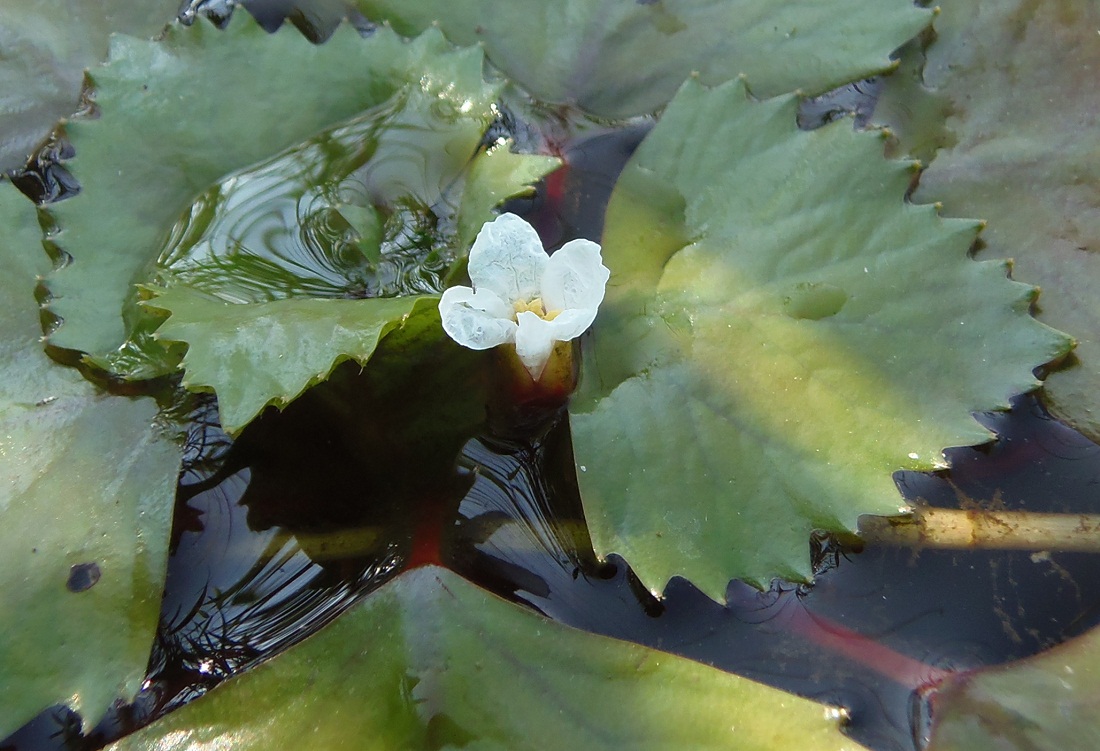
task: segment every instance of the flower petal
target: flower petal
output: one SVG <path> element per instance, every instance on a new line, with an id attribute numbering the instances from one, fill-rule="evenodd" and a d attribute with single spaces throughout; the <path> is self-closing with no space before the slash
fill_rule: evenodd
<path id="1" fill-rule="evenodd" d="M 578 238 L 567 243 L 552 255 L 543 275 L 541 287 L 543 303 L 548 311 L 562 311 L 572 309 L 591 309 L 593 318 L 596 310 L 602 301 L 610 272 L 602 263 L 600 244 Z"/>
<path id="2" fill-rule="evenodd" d="M 543 322 L 548 325 L 549 333 L 555 341 L 567 341 L 576 338 L 585 332 L 593 322 L 597 312 L 595 308 L 565 310 L 552 320 Z"/>
<path id="3" fill-rule="evenodd" d="M 515 340 L 517 324 L 510 318 L 514 309 L 489 289 L 474 290 L 464 286 L 450 287 L 443 292 L 438 306 L 444 331 L 457 343 L 471 349 L 482 350 Z"/>
<path id="4" fill-rule="evenodd" d="M 469 254 L 468 272 L 476 290 L 489 289 L 503 300 L 510 302 L 531 300 L 539 296 L 542 277 L 549 261 L 536 230 L 515 214 L 505 213 L 483 226 L 476 237 Z"/>
<path id="5" fill-rule="evenodd" d="M 548 361 L 554 346 L 555 339 L 553 335 L 552 321 L 546 321 L 531 311 L 525 311 L 518 314 L 518 328 L 516 333 L 515 344 L 517 355 L 534 380 L 538 380 Z"/>

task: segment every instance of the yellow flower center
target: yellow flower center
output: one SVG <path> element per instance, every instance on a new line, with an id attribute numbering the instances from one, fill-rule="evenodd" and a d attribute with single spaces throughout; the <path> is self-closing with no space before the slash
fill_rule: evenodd
<path id="1" fill-rule="evenodd" d="M 553 311 L 546 311 L 541 297 L 537 297 L 529 301 L 516 301 L 514 304 L 514 310 L 517 315 L 522 312 L 532 312 L 545 320 L 550 321 L 554 320 L 561 312 L 557 310 Z"/>

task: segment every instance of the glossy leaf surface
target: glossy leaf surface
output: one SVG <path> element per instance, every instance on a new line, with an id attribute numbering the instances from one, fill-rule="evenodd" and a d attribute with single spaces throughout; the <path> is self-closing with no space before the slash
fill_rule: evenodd
<path id="1" fill-rule="evenodd" d="M 1090 0 L 1059 0 L 1037 4 L 1023 0 L 970 1 L 945 4 L 936 24 L 938 39 L 927 49 L 922 82 L 949 103 L 952 114 L 946 125 L 954 144 L 938 152 L 921 178 L 916 200 L 942 202 L 947 215 L 981 217 L 989 221 L 984 254 L 1015 258 L 1014 278 L 1042 287 L 1038 318 L 1075 336 L 1079 343 L 1068 368 L 1051 374 L 1044 389 L 1053 412 L 1096 440 L 1100 437 L 1100 255 L 1100 161 L 1100 92 L 1096 82 L 1100 63 L 1100 6 Z M 924 107 L 903 108 L 909 89 L 894 93 L 888 80 L 885 94 L 889 106 L 875 117 L 895 128 L 910 152 L 937 138 L 938 116 Z"/>
<path id="2" fill-rule="evenodd" d="M 43 353 L 38 306 L 33 295 L 37 276 L 48 270 L 33 206 L 9 184 L 0 184 L 0 225 L 6 229 L 0 243 L 0 399 L 0 557 L 0 634 L 0 737 L 4 737 L 52 704 L 67 704 L 94 724 L 116 699 L 131 700 L 144 677 L 160 607 L 180 450 L 155 423 L 157 408 L 152 399 L 111 397 L 100 392 L 73 369 L 56 364 Z"/>
<path id="3" fill-rule="evenodd" d="M 183 385 L 192 390 L 212 390 L 218 394 L 222 428 L 235 434 L 267 405 L 285 406 L 310 386 L 323 380 L 339 362 L 353 359 L 365 364 L 384 335 L 403 324 L 408 316 L 433 314 L 437 298 L 426 296 L 356 300 L 292 299 L 250 304 L 233 304 L 182 286 L 162 291 L 149 304 L 172 314 L 156 333 L 157 338 L 187 343 L 188 349 L 182 363 L 185 370 Z"/>
<path id="4" fill-rule="evenodd" d="M 903 504 L 891 476 L 896 470 L 944 467 L 943 447 L 984 442 L 991 437 L 970 413 L 1007 407 L 1010 396 L 1037 386 L 1031 369 L 1066 352 L 1069 341 L 1028 316 L 1032 288 L 1007 280 L 1004 262 L 975 263 L 966 254 L 980 227 L 976 221 L 940 219 L 934 207 L 905 203 L 912 165 L 882 159 L 882 136 L 840 123 L 806 133 L 795 128 L 797 100 L 790 96 L 752 104 L 738 83 L 709 90 L 689 81 L 627 165 L 611 198 L 604 237 L 604 258 L 613 275 L 584 358 L 580 388 L 570 409 L 580 488 L 597 553 L 622 553 L 650 590 L 661 591 L 671 576 L 684 576 L 714 599 L 723 599 L 728 580 L 736 576 L 764 586 L 771 577 L 809 578 L 808 538 L 812 529 L 854 530 L 859 514 L 895 514 Z"/>
<path id="5" fill-rule="evenodd" d="M 926 26 L 932 17 L 906 0 L 836 0 L 827 4 L 804 0 L 776 3 L 753 0 L 658 0 L 650 2 L 621 2 L 617 0 L 512 0 L 504 4 L 487 0 L 357 0 L 359 8 L 370 18 L 387 20 L 401 32 L 412 36 L 436 23 L 456 44 L 484 44 L 490 61 L 538 98 L 555 103 L 574 103 L 596 115 L 621 118 L 655 111 L 668 102 L 684 80 L 695 71 L 705 83 L 716 84 L 746 75 L 755 94 L 766 96 L 800 89 L 814 94 L 891 68 L 889 54 Z"/>
<path id="6" fill-rule="evenodd" d="M 354 749 L 626 749 L 709 749 L 765 751 L 795 746 L 809 751 L 862 748 L 839 733 L 835 710 L 678 657 L 564 627 L 485 592 L 444 568 L 425 567 L 402 574 L 317 635 L 110 748 L 116 751 L 156 748 L 163 751 L 226 746 L 241 751 L 293 744 L 302 751 Z"/>

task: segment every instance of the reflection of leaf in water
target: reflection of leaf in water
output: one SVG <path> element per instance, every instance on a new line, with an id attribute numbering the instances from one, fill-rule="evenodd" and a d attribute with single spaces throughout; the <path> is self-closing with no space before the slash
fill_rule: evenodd
<path id="1" fill-rule="evenodd" d="M 452 54 L 455 77 L 442 91 L 432 87 L 405 87 L 385 102 L 266 161 L 224 177 L 196 201 L 175 228 L 156 265 L 160 285 L 187 285 L 233 303 L 252 303 L 297 297 L 390 297 L 441 292 L 443 274 L 464 248 L 455 238 L 460 199 L 450 191 L 470 163 L 490 118 L 494 89 L 482 83 L 480 54 L 472 49 Z M 472 187 L 501 194 L 483 213 L 525 186 L 506 177 L 471 182 Z M 541 169 L 550 166 L 546 158 L 533 158 Z M 446 97 L 462 100 L 459 104 L 448 103 Z M 521 164 L 530 158 L 513 155 Z"/>
<path id="2" fill-rule="evenodd" d="M 168 666 L 154 677 L 153 695 L 175 697 L 159 703 L 157 713 L 178 707 L 196 688 L 209 687 L 264 656 L 269 656 L 322 626 L 356 599 L 392 576 L 409 557 L 414 528 L 428 518 L 441 526 L 468 488 L 469 480 L 455 472 L 455 456 L 484 420 L 486 359 L 444 340 L 422 340 L 411 326 L 382 345 L 384 356 L 364 367 L 345 365 L 282 412 L 267 412 L 229 445 L 201 399 L 187 444 L 192 448 L 180 493 L 180 503 L 201 510 L 204 526 L 179 536 L 171 563 L 161 649 Z"/>
<path id="3" fill-rule="evenodd" d="M 310 40 L 317 43 L 327 40 L 339 25 L 342 20 L 348 17 L 351 7 L 347 0 L 240 0 L 240 4 L 267 30 L 273 32 L 285 21 L 289 21 Z M 216 0 L 199 5 L 209 5 L 226 4 L 224 0 Z M 224 12 L 228 13 L 233 8 L 230 4 Z"/>
<path id="4" fill-rule="evenodd" d="M 252 477 L 243 502 L 249 506 L 249 524 L 258 530 L 276 526 L 322 541 L 323 532 L 397 525 L 406 537 L 426 506 L 456 506 L 469 482 L 456 474 L 454 464 L 462 446 L 485 420 L 487 359 L 440 336 L 438 317 L 421 313 L 381 342 L 379 355 L 364 367 L 351 362 L 337 368 L 327 381 L 309 390 L 282 412 L 268 411 L 240 435 L 225 462 L 231 472 L 248 466 Z M 382 539 L 396 539 L 386 531 Z"/>
<path id="5" fill-rule="evenodd" d="M 549 596 L 553 581 L 543 579 L 542 566 L 550 566 L 553 573 L 567 579 L 599 568 L 584 522 L 578 496 L 571 478 L 572 471 L 568 432 L 559 414 L 531 441 L 518 441 L 482 436 L 470 441 L 463 449 L 459 464 L 474 480 L 459 508 L 460 520 L 455 534 L 462 542 L 458 549 L 468 546 L 475 548 L 478 555 L 462 557 L 458 563 L 460 573 L 475 574 L 485 571 L 486 563 L 476 559 L 479 554 L 488 557 L 494 583 L 505 585 L 512 596 L 543 598 Z M 524 566 L 528 560 L 538 561 L 539 566 Z"/>
<path id="6" fill-rule="evenodd" d="M 195 692 L 207 689 L 262 658 L 272 656 L 326 624 L 363 595 L 394 574 L 399 559 L 396 545 L 381 543 L 339 559 L 311 557 L 299 537 L 281 528 L 252 529 L 252 509 L 241 504 L 242 496 L 251 490 L 257 471 L 250 467 L 241 471 L 216 474 L 208 488 L 195 484 L 180 489 L 185 509 L 193 509 L 202 516 L 203 526 L 180 535 L 170 560 L 165 601 L 145 702 L 153 701 L 158 715 L 195 698 Z M 325 518 L 325 510 L 319 507 L 316 514 L 318 523 Z M 315 507 L 325 499 L 318 494 Z M 377 534 L 384 527 L 370 527 Z"/>
<path id="7" fill-rule="evenodd" d="M 719 601 L 732 577 L 764 585 L 773 577 L 809 578 L 807 543 L 812 530 L 854 531 L 859 514 L 895 515 L 903 505 L 891 475 L 897 470 L 943 467 L 943 447 L 986 442 L 991 434 L 970 416 L 974 412 L 1008 407 L 1008 396 L 1037 386 L 1031 369 L 1066 352 L 1068 339 L 1029 318 L 1033 289 L 1006 279 L 1004 263 L 974 263 L 967 254 L 980 223 L 937 218 L 935 208 L 905 203 L 912 170 L 909 164 L 881 159 L 882 137 L 837 123 L 808 132 L 796 130 L 797 99 L 789 96 L 751 104 L 743 88 L 732 84 L 712 90 L 687 83 L 624 170 L 608 208 L 603 254 L 612 274 L 571 411 L 579 484 L 597 553 L 620 552 L 653 592 L 679 574 Z"/>

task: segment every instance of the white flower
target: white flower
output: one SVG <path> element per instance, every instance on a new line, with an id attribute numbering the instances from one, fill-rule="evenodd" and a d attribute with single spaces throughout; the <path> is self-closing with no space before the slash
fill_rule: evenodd
<path id="1" fill-rule="evenodd" d="M 471 349 L 482 350 L 513 342 L 517 355 L 535 381 L 540 377 L 556 342 L 574 340 L 590 326 L 602 301 L 610 272 L 602 263 L 599 244 L 581 239 L 568 242 L 551 256 L 547 255 L 534 228 L 516 215 L 505 213 L 482 227 L 469 253 L 468 272 L 474 287 L 451 287 L 443 293 L 439 305 L 444 331 L 456 342 Z"/>

